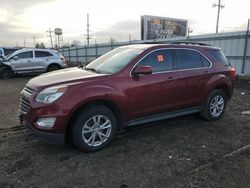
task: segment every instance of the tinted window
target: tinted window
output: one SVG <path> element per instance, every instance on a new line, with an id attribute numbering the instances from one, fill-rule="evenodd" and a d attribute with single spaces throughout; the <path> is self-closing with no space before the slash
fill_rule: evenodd
<path id="1" fill-rule="evenodd" d="M 140 65 L 144 65 L 151 66 L 153 71 L 154 72 L 158 72 L 172 70 L 173 68 L 172 59 L 172 55 L 171 50 L 158 50 L 154 52 L 153 52 L 145 57 L 139 64 Z"/>
<path id="2" fill-rule="evenodd" d="M 45 57 L 54 56 L 50 53 L 45 51 L 35 51 L 35 57 Z"/>
<path id="3" fill-rule="evenodd" d="M 33 56 L 33 55 L 32 51 L 26 51 L 28 52 L 23 52 L 16 55 L 17 56 L 19 56 L 17 57 L 21 59 L 24 58 L 32 58 Z"/>
<path id="4" fill-rule="evenodd" d="M 178 49 L 175 50 L 176 58 L 176 68 L 179 69 L 183 69 L 196 68 L 203 67 L 203 65 L 200 53 L 197 52 L 192 50 Z"/>
<path id="5" fill-rule="evenodd" d="M 231 65 L 230 64 L 225 55 L 219 50 L 209 50 L 210 54 L 217 60 L 227 65 Z"/>

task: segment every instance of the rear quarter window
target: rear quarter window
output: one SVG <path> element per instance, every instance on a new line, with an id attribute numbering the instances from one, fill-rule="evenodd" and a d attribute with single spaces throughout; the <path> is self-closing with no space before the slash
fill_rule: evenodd
<path id="1" fill-rule="evenodd" d="M 224 64 L 229 66 L 230 64 L 230 62 L 229 62 L 224 54 L 221 50 L 208 50 L 208 51 L 214 59 Z"/>

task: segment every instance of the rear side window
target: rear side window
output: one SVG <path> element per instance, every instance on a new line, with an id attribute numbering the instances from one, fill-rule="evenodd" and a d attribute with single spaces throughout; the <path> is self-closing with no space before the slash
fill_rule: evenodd
<path id="1" fill-rule="evenodd" d="M 208 50 L 209 52 L 213 57 L 214 58 L 218 61 L 219 61 L 227 65 L 231 65 L 230 64 L 223 52 L 219 50 Z"/>
<path id="2" fill-rule="evenodd" d="M 17 57 L 21 59 L 26 58 L 33 58 L 33 52 L 31 51 L 26 51 L 28 52 L 23 52 L 16 55 L 17 56 L 19 56 Z"/>
<path id="3" fill-rule="evenodd" d="M 47 57 L 54 56 L 50 53 L 45 51 L 35 51 L 35 57 Z"/>
<path id="4" fill-rule="evenodd" d="M 203 63 L 202 56 L 198 52 L 191 50 L 181 49 L 177 49 L 175 50 L 176 58 L 176 69 L 183 69 L 198 68 L 203 67 Z"/>
<path id="5" fill-rule="evenodd" d="M 163 50 L 159 50 L 155 51 L 148 55 L 143 59 L 142 60 L 139 64 L 140 65 L 144 65 L 151 66 L 154 73 L 155 72 L 159 72 L 173 70 L 173 67 L 172 54 L 171 50 L 166 50 L 167 49 Z"/>

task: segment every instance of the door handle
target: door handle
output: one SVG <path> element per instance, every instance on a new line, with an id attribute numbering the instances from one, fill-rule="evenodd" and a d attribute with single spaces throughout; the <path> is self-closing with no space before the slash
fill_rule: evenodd
<path id="1" fill-rule="evenodd" d="M 174 78 L 171 76 L 167 78 L 167 81 L 172 82 L 170 81 L 174 81 Z"/>

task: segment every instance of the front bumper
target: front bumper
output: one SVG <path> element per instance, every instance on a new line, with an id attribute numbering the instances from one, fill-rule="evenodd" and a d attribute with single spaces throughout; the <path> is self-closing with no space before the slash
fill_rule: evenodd
<path id="1" fill-rule="evenodd" d="M 19 115 L 19 117 L 21 124 L 30 130 L 34 135 L 38 137 L 38 139 L 46 143 L 54 145 L 64 145 L 65 141 L 65 136 L 64 134 L 52 133 L 44 132 L 36 129 L 32 127 L 30 123 L 25 120 L 24 119 L 23 115 Z"/>

